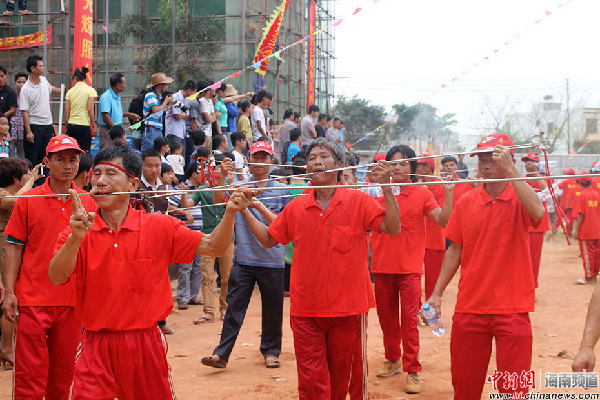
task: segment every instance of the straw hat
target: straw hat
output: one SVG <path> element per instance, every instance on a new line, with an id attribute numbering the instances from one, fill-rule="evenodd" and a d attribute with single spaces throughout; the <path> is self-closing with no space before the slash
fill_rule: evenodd
<path id="1" fill-rule="evenodd" d="M 173 82 L 173 78 L 169 77 L 168 77 L 162 72 L 158 72 L 160 73 L 156 73 L 151 76 L 151 84 L 147 85 L 148 90 L 149 89 L 157 85 L 162 84 L 169 84 Z"/>
<path id="2" fill-rule="evenodd" d="M 227 84 L 226 87 L 226 89 L 224 93 L 224 97 L 235 96 L 233 95 L 238 95 L 238 93 L 236 89 L 231 84 Z"/>

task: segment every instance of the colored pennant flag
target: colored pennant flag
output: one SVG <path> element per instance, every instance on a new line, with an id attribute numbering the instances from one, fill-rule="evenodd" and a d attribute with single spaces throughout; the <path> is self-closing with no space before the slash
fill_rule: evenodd
<path id="1" fill-rule="evenodd" d="M 131 131 L 132 130 L 136 130 L 140 128 L 142 122 L 140 121 L 135 124 L 130 126 Z"/>
<path id="2" fill-rule="evenodd" d="M 235 78 L 239 76 L 240 74 L 241 76 L 242 71 L 239 71 L 231 75 L 231 78 Z"/>
<path id="3" fill-rule="evenodd" d="M 547 16 L 553 15 L 551 14 L 553 13 L 547 10 L 545 12 L 546 17 Z"/>
<path id="4" fill-rule="evenodd" d="M 197 99 L 198 96 L 200 92 L 196 92 L 191 95 L 189 97 L 190 100 L 194 100 Z"/>
<path id="5" fill-rule="evenodd" d="M 352 15 L 355 15 L 363 9 L 360 8 L 356 8 Z"/>
<path id="6" fill-rule="evenodd" d="M 216 90 L 217 89 L 221 87 L 222 83 L 221 81 L 218 81 L 208 87 L 210 89 Z"/>
<path id="7" fill-rule="evenodd" d="M 322 28 L 320 29 L 315 32 L 314 31 L 314 35 L 315 35 L 319 34 L 323 32 L 323 29 Z"/>
<path id="8" fill-rule="evenodd" d="M 271 18 L 267 23 L 263 31 L 263 36 L 257 48 L 254 58 L 255 63 L 252 67 L 256 69 L 256 73 L 262 76 L 265 76 L 269 61 L 269 57 L 272 55 L 279 33 L 285 12 L 289 4 L 290 0 L 284 0 L 274 11 Z M 259 60 L 263 60 L 262 64 Z"/>
<path id="9" fill-rule="evenodd" d="M 339 25 L 343 22 L 343 19 L 340 19 L 336 21 L 332 24 L 332 27 L 335 27 Z"/>

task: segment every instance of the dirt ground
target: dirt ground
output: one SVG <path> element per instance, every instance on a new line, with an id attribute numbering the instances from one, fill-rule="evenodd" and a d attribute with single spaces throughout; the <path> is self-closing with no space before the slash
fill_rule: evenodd
<path id="1" fill-rule="evenodd" d="M 176 395 L 179 400 L 188 400 L 201 398 L 214 399 L 297 399 L 297 377 L 291 330 L 289 326 L 289 298 L 285 299 L 283 344 L 280 369 L 265 369 L 259 350 L 261 327 L 260 293 L 256 289 L 228 366 L 225 370 L 217 370 L 201 365 L 200 360 L 203 356 L 208 356 L 218 343 L 221 325 L 220 321 L 202 326 L 193 326 L 192 321 L 202 309 L 198 306 L 182 311 L 175 311 L 168 319 L 168 324 L 176 330 L 175 334 L 168 337 L 169 345 L 168 359 L 171 365 Z M 544 243 L 539 289 L 537 295 L 536 311 L 531 315 L 534 336 L 532 369 L 536 370 L 536 380 L 539 385 L 539 373 L 546 372 L 570 372 L 571 360 L 557 357 L 556 354 L 566 349 L 576 352 L 581 338 L 588 304 L 593 290 L 593 286 L 577 286 L 572 283 L 583 275 L 583 271 L 577 245 L 567 246 L 564 237 L 558 237 Z M 403 392 L 406 378 L 405 373 L 384 379 L 377 378 L 374 372 L 384 363 L 382 335 L 374 308 L 369 315 L 368 344 L 368 359 L 370 371 L 369 390 L 371 399 L 407 399 L 444 400 L 452 398 L 449 346 L 452 313 L 455 303 L 458 279 L 456 278 L 448 287 L 443 299 L 443 321 L 447 328 L 447 334 L 441 338 L 435 337 L 427 326 L 420 326 L 421 347 L 420 358 L 423 368 L 421 375 L 423 382 L 422 394 L 408 395 Z M 0 399 L 10 399 L 12 371 L 0 371 Z M 491 385 L 486 384 L 483 399 L 488 399 L 487 393 L 491 392 Z M 542 389 L 543 393 L 558 393 L 557 389 Z M 489 371 L 496 367 L 493 353 Z M 570 388 L 566 393 L 585 393 Z M 600 346 L 595 353 L 600 358 Z"/>

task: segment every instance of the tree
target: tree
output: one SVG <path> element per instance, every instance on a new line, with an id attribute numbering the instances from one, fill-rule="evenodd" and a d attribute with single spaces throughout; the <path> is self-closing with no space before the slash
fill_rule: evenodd
<path id="1" fill-rule="evenodd" d="M 374 130 L 385 122 L 385 107 L 371 104 L 368 100 L 358 98 L 356 95 L 350 98 L 340 95 L 334 108 L 334 115 L 344 121 L 346 142 L 355 144 L 358 140 Z M 364 145 L 370 145 L 380 137 L 384 133 L 380 130 L 363 141 Z"/>
<path id="2" fill-rule="evenodd" d="M 160 20 L 154 20 L 145 15 L 133 15 L 127 16 L 118 23 L 114 36 L 118 44 L 124 44 L 128 38 L 135 38 L 142 44 L 154 45 L 149 48 L 143 66 L 144 71 L 147 78 L 156 72 L 162 71 L 168 74 L 172 67 L 172 5 L 171 1 L 175 1 L 175 56 L 176 72 L 175 79 L 179 88 L 190 78 L 205 78 L 211 70 L 211 63 L 200 63 L 199 60 L 209 60 L 215 57 L 223 47 L 213 42 L 220 40 L 224 34 L 224 24 L 210 16 L 196 17 L 187 16 L 185 1 L 181 0 L 161 0 L 159 8 Z"/>

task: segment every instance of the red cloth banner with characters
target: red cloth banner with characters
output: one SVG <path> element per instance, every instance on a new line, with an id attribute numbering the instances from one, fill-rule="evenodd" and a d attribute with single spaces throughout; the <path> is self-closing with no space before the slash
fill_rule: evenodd
<path id="1" fill-rule="evenodd" d="M 0 50 L 7 50 L 27 48 L 30 47 L 43 46 L 44 42 L 44 31 L 40 31 L 35 33 L 16 37 L 12 37 L 0 38 Z M 46 33 L 46 44 L 48 45 L 52 43 L 52 26 L 48 26 Z"/>
<path id="2" fill-rule="evenodd" d="M 74 41 L 73 68 L 87 67 L 89 70 L 87 77 L 86 83 L 91 86 L 92 84 L 92 69 L 93 47 L 93 20 L 94 0 L 75 0 L 74 17 Z"/>
<path id="3" fill-rule="evenodd" d="M 308 57 L 307 80 L 307 107 L 314 104 L 315 98 L 315 39 L 314 35 L 315 31 L 316 13 L 316 3 L 314 0 L 310 0 L 309 7 L 309 28 L 308 49 Z"/>

